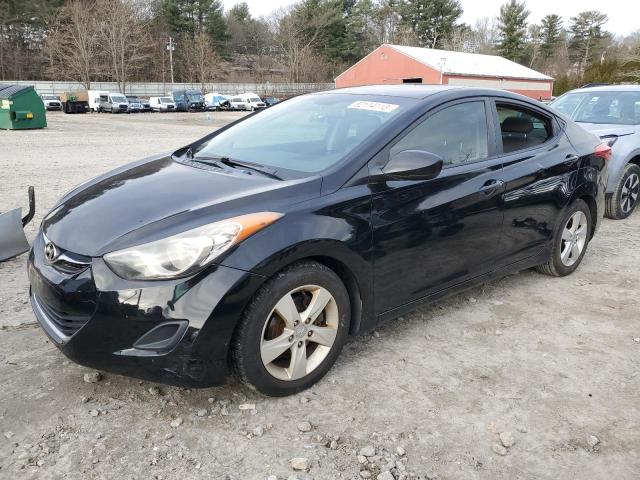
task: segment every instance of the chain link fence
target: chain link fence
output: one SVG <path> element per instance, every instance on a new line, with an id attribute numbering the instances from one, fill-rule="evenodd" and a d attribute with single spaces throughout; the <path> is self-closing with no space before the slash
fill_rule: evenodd
<path id="1" fill-rule="evenodd" d="M 208 83 L 204 85 L 205 89 L 204 93 L 219 93 L 229 95 L 250 92 L 263 96 L 291 96 L 336 88 L 333 83 L 267 83 Z M 127 83 L 126 88 L 126 95 L 150 96 L 165 95 L 173 90 L 188 89 L 202 89 L 202 85 L 198 83 L 174 83 L 172 87 L 171 83 L 155 82 L 146 82 L 144 83 Z M 39 94 L 61 94 L 68 91 L 82 90 L 86 89 L 83 85 L 77 82 L 41 81 L 7 81 L 2 83 L 33 85 Z M 114 92 L 118 92 L 118 85 L 114 82 L 93 82 L 90 90 L 96 90 Z"/>

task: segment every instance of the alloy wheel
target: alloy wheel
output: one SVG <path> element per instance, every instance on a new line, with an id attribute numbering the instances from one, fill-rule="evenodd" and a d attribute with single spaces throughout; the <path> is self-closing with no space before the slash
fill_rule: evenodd
<path id="1" fill-rule="evenodd" d="M 560 257 L 562 263 L 568 267 L 572 266 L 580 257 L 586 245 L 588 224 L 587 218 L 584 212 L 577 210 L 568 220 L 563 229 L 561 242 Z"/>
<path id="2" fill-rule="evenodd" d="M 636 204 L 640 190 L 640 178 L 636 173 L 632 173 L 625 182 L 621 191 L 620 204 L 622 211 L 626 214 L 632 211 Z"/>
<path id="3" fill-rule="evenodd" d="M 262 332 L 260 350 L 262 362 L 266 369 L 273 377 L 286 381 L 298 380 L 315 370 L 327 357 L 336 339 L 339 323 L 339 314 L 336 301 L 327 289 L 314 285 L 305 285 L 292 290 L 281 298 L 267 317 Z"/>

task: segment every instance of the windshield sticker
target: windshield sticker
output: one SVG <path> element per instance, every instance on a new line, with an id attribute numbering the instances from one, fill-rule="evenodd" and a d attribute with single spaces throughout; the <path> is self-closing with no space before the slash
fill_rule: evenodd
<path id="1" fill-rule="evenodd" d="M 356 101 L 348 106 L 348 108 L 388 113 L 393 111 L 399 107 L 399 105 L 386 103 L 367 101 Z"/>

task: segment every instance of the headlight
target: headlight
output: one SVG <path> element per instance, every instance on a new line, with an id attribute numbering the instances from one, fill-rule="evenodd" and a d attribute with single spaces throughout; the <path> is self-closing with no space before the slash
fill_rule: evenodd
<path id="1" fill-rule="evenodd" d="M 282 214 L 271 212 L 264 212 L 240 216 L 203 226 L 167 238 L 109 253 L 103 257 L 108 266 L 120 277 L 133 280 L 154 280 L 184 277 L 197 272 L 231 247 L 282 217 Z"/>

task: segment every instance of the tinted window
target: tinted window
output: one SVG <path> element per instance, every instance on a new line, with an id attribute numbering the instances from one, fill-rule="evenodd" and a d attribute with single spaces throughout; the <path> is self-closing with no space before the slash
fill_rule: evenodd
<path id="1" fill-rule="evenodd" d="M 488 143 L 487 136 L 488 130 L 486 120 L 485 105 L 484 101 L 475 101 L 444 108 L 430 116 L 392 147 L 391 155 L 406 150 L 422 150 L 436 154 L 443 158 L 445 165 L 454 165 L 478 161 L 488 158 Z"/>
<path id="2" fill-rule="evenodd" d="M 518 106 L 498 104 L 497 109 L 501 129 L 503 148 L 503 152 L 506 153 L 532 148 L 543 143 L 553 136 L 550 120 L 546 117 Z"/>
<path id="3" fill-rule="evenodd" d="M 375 97 L 337 93 L 303 96 L 279 104 L 243 121 L 213 137 L 196 152 L 196 157 L 228 157 L 269 166 L 305 172 L 319 172 L 338 162 L 402 111 L 405 105 L 415 103 L 411 99 L 389 97 Z"/>

